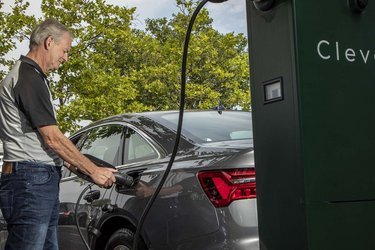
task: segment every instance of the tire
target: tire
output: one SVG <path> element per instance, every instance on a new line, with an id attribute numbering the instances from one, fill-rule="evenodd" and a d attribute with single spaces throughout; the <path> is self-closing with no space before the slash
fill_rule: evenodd
<path id="1" fill-rule="evenodd" d="M 109 239 L 105 247 L 105 250 L 131 250 L 134 237 L 134 232 L 131 230 L 127 228 L 121 228 L 113 233 Z"/>

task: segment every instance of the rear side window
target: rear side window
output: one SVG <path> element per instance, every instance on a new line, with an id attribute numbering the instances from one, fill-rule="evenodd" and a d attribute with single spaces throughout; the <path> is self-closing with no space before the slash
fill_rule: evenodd
<path id="1" fill-rule="evenodd" d="M 213 111 L 211 112 L 186 112 L 184 115 L 182 130 L 183 135 L 192 140 L 198 143 L 226 141 L 234 140 L 253 139 L 251 112 L 229 111 L 224 111 L 220 113 Z M 178 113 L 167 113 L 158 117 L 154 116 L 154 118 L 164 125 L 176 131 L 178 120 Z"/>
<path id="2" fill-rule="evenodd" d="M 127 133 L 124 153 L 125 157 L 125 163 L 129 163 L 148 160 L 157 158 L 158 154 L 154 148 L 139 134 L 133 130 L 129 128 L 128 132 Z"/>
<path id="3" fill-rule="evenodd" d="M 84 154 L 89 154 L 107 162 L 115 166 L 121 164 L 121 156 L 123 137 L 123 126 L 114 124 L 112 125 L 107 125 L 100 127 L 92 129 L 88 134 L 81 148 L 81 152 Z"/>

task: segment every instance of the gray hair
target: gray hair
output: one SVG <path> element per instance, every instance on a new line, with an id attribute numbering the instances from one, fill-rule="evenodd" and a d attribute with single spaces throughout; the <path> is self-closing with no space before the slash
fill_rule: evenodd
<path id="1" fill-rule="evenodd" d="M 64 34 L 64 33 L 68 32 L 71 37 L 73 38 L 73 37 L 70 31 L 62 24 L 56 20 L 54 19 L 47 19 L 35 27 L 30 37 L 30 41 L 29 48 L 31 50 L 36 47 L 43 43 L 46 38 L 50 37 L 54 38 L 57 43 L 60 39 Z"/>

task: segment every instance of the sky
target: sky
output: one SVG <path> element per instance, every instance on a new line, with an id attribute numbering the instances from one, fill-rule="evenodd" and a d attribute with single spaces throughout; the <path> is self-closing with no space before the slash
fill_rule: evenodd
<path id="1" fill-rule="evenodd" d="M 230 0 L 223 3 L 213 3 L 209 2 L 203 7 L 207 8 L 213 21 L 213 27 L 223 34 L 231 32 L 238 33 L 242 33 L 247 37 L 246 5 L 246 0 Z M 176 0 L 106 0 L 110 4 L 116 4 L 127 7 L 136 7 L 135 20 L 134 25 L 136 28 L 143 29 L 145 25 L 144 19 L 149 18 L 158 18 L 162 17 L 171 18 L 173 13 L 177 13 Z M 33 14 L 37 17 L 41 17 L 42 15 L 40 7 L 42 0 L 27 0 L 31 3 L 26 14 Z M 28 51 L 28 44 L 26 40 L 24 43 L 20 44 L 16 50 L 7 54 L 7 57 L 15 59 L 19 58 L 20 54 L 26 54 Z M 10 6 L 14 5 L 14 0 L 3 0 L 4 4 L 2 10 L 10 10 Z"/>

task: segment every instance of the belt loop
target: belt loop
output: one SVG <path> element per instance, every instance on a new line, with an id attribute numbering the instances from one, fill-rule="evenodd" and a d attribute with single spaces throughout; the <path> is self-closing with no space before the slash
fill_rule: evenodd
<path id="1" fill-rule="evenodd" d="M 18 168 L 17 170 L 18 162 L 12 162 L 12 168 L 13 172 L 17 172 Z"/>

